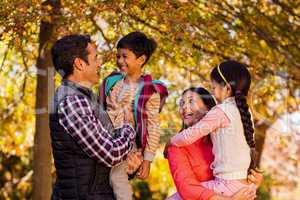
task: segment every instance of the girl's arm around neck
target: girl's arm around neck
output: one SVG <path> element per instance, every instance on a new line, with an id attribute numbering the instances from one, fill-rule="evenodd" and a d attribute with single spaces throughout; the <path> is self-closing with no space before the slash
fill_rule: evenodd
<path id="1" fill-rule="evenodd" d="M 171 138 L 171 144 L 175 145 L 176 146 L 186 146 L 191 144 L 195 142 L 199 139 L 215 131 L 219 128 L 222 128 L 227 126 L 230 122 L 228 118 L 221 108 L 217 107 L 216 107 L 211 110 L 198 122 L 194 125 L 182 131 Z"/>

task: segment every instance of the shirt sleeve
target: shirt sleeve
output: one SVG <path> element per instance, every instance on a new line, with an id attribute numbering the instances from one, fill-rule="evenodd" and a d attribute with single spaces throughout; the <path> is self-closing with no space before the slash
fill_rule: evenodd
<path id="1" fill-rule="evenodd" d="M 222 110 L 221 108 L 217 107 L 216 107 L 211 110 L 198 122 L 194 125 L 188 128 L 177 134 L 171 138 L 171 144 L 175 145 L 176 146 L 186 146 L 193 143 L 202 137 L 203 137 L 209 134 L 219 128 L 223 128 L 227 126 L 230 122 L 228 117 L 226 115 Z"/>
<path id="2" fill-rule="evenodd" d="M 91 108 L 90 102 L 88 101 L 86 97 L 74 95 L 66 97 L 59 105 L 59 123 L 63 126 L 67 133 L 71 135 L 73 138 L 88 156 L 109 167 L 115 165 L 125 159 L 126 155 L 129 153 L 132 148 L 135 137 L 135 131 L 131 126 L 127 125 L 123 126 L 120 134 L 117 138 L 113 138 L 104 128 L 98 118 L 94 114 Z"/>
<path id="3" fill-rule="evenodd" d="M 176 187 L 178 192 L 182 198 L 182 199 L 197 200 L 208 200 L 215 194 L 213 191 L 202 186 L 197 178 L 194 173 L 187 156 L 182 148 L 174 146 L 170 146 L 168 149 L 168 160 L 171 173 Z"/>
<path id="4" fill-rule="evenodd" d="M 147 115 L 148 116 L 147 123 L 148 136 L 144 154 L 144 159 L 147 160 L 152 161 L 159 146 L 160 134 L 159 114 L 160 98 L 160 97 L 159 93 L 154 93 L 149 99 L 145 106 Z"/>

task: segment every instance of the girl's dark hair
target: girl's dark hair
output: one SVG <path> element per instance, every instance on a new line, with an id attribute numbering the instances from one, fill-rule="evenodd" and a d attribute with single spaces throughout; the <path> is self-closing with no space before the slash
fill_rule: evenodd
<path id="1" fill-rule="evenodd" d="M 234 61 L 225 61 L 218 66 L 213 69 L 210 75 L 211 79 L 224 86 L 227 84 L 228 83 L 230 85 L 232 92 L 231 96 L 235 97 L 236 104 L 240 113 L 244 131 L 244 134 L 246 138 L 247 143 L 250 147 L 251 151 L 251 163 L 248 169 L 255 169 L 257 164 L 255 147 L 254 128 L 250 113 L 249 108 L 247 101 L 247 97 L 251 82 L 251 76 L 248 70 L 245 66 L 238 62 Z M 221 73 L 225 79 L 226 79 L 227 83 L 222 79 Z"/>
<path id="2" fill-rule="evenodd" d="M 216 104 L 216 103 L 213 97 L 205 88 L 201 87 L 193 87 L 189 88 L 183 91 L 182 96 L 187 92 L 189 91 L 197 93 L 200 97 L 207 108 L 209 110 L 213 108 Z M 186 128 L 184 124 L 183 124 L 182 130 Z"/>
<path id="3" fill-rule="evenodd" d="M 146 57 L 145 63 L 143 65 L 147 63 L 149 59 L 157 47 L 157 44 L 154 39 L 150 38 L 147 37 L 144 33 L 137 31 L 136 32 L 132 32 L 121 38 L 119 42 L 117 44 L 117 49 L 121 48 L 128 49 L 133 52 L 136 56 L 137 57 L 141 57 L 139 56 L 145 55 Z"/>

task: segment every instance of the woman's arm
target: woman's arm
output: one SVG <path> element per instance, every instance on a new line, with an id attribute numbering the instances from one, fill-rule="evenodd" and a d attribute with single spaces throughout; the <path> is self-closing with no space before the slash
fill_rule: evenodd
<path id="1" fill-rule="evenodd" d="M 164 155 L 167 156 L 172 176 L 178 192 L 183 199 L 190 200 L 233 200 L 253 200 L 256 196 L 255 190 L 249 187 L 242 188 L 231 197 L 222 196 L 217 194 L 213 191 L 202 186 L 197 178 L 194 173 L 189 161 L 188 157 L 187 157 L 183 148 L 172 146 L 168 146 L 165 150 L 167 154 Z M 259 185 L 261 182 L 261 176 L 255 173 L 252 181 Z"/>
<path id="2" fill-rule="evenodd" d="M 229 119 L 226 115 L 221 109 L 222 108 L 215 107 L 210 111 L 198 122 L 194 125 L 188 128 L 177 134 L 171 138 L 171 144 L 179 147 L 184 146 L 190 145 L 202 137 L 203 137 L 215 131 L 216 129 L 225 127 L 230 123 Z"/>
<path id="3" fill-rule="evenodd" d="M 196 177 L 193 171 L 187 156 L 186 155 L 184 151 L 184 149 L 177 147 L 173 146 L 169 146 L 167 150 L 167 155 L 172 176 L 177 189 L 177 190 L 182 198 L 188 200 L 209 200 L 212 196 L 216 195 L 213 191 L 206 188 L 200 185 L 200 182 Z"/>

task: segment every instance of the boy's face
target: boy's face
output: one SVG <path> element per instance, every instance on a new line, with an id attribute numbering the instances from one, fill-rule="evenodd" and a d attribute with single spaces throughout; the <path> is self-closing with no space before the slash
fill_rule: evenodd
<path id="1" fill-rule="evenodd" d="M 120 70 L 121 71 L 126 74 L 128 75 L 132 75 L 137 73 L 141 73 L 141 68 L 144 62 L 144 56 L 141 56 L 137 58 L 135 54 L 130 50 L 125 48 L 119 48 L 117 51 L 117 65 Z"/>

